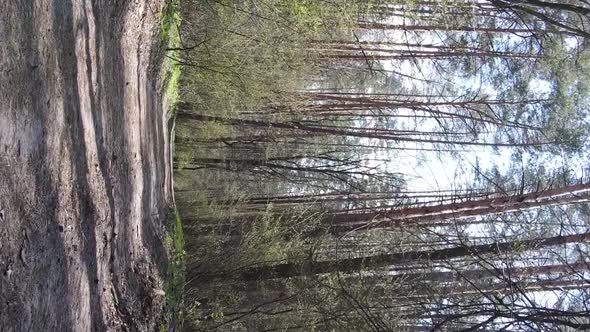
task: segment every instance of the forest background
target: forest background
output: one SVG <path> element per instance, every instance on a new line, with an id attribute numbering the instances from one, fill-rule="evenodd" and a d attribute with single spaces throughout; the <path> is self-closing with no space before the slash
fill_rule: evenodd
<path id="1" fill-rule="evenodd" d="M 168 52 L 179 75 L 175 105 L 175 197 L 184 232 L 184 248 L 178 250 L 175 264 L 180 271 L 171 287 L 181 294 L 174 303 L 177 328 L 195 331 L 499 331 L 565 331 L 590 329 L 588 302 L 590 183 L 586 161 L 588 150 L 588 107 L 590 54 L 588 48 L 590 6 L 586 1 L 492 0 L 405 1 L 401 0 L 182 0 L 177 5 L 180 14 L 170 28 L 178 33 Z"/>

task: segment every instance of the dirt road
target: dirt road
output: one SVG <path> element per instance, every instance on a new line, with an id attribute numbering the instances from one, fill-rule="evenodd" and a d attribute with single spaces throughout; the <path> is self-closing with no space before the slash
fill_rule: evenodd
<path id="1" fill-rule="evenodd" d="M 92 0 L 12 0 L 0 2 L 0 325 L 4 331 L 152 331 L 158 328 L 164 299 L 161 293 L 166 256 L 163 244 L 164 224 L 171 194 L 167 124 L 160 93 L 158 68 L 152 64 L 153 42 L 158 30 L 158 11 L 162 1 Z"/>

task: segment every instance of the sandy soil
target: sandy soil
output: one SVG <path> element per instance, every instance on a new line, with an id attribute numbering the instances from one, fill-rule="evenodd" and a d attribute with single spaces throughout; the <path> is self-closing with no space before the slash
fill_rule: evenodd
<path id="1" fill-rule="evenodd" d="M 5 331 L 152 331 L 158 329 L 164 301 L 162 293 L 166 252 L 163 244 L 164 224 L 171 193 L 167 121 L 159 92 L 158 69 L 150 65 L 153 38 L 158 31 L 157 12 L 162 0 L 11 0 L 0 2 L 0 328 Z"/>

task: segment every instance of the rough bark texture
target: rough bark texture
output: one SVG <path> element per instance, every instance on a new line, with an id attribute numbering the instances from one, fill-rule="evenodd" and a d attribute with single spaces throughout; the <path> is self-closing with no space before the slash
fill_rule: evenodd
<path id="1" fill-rule="evenodd" d="M 161 5 L 160 1 L 13 0 L 0 2 L 0 326 L 3 331 L 88 331 L 155 330 L 160 321 L 164 299 L 161 294 L 163 270 L 167 260 L 163 243 L 164 225 L 171 188 L 167 123 L 160 93 L 159 66 L 150 67 L 153 41 L 158 31 L 157 13 Z"/>

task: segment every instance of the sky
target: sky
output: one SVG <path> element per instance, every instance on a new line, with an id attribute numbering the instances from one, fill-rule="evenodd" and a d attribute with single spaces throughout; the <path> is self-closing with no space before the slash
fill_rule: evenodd
<path id="1" fill-rule="evenodd" d="M 460 148 L 465 150 L 452 156 L 447 153 L 426 153 L 422 151 L 401 151 L 395 154 L 395 158 L 390 158 L 389 165 L 382 166 L 395 172 L 399 172 L 407 175 L 408 189 L 418 191 L 460 189 L 459 187 L 472 182 L 476 175 L 474 165 L 478 165 L 484 171 L 494 167 L 502 173 L 506 172 L 511 165 L 513 148 L 497 148 L 493 150 L 487 147 L 468 146 Z M 428 79 L 437 78 L 437 72 L 431 62 L 421 61 L 418 69 L 413 61 L 381 60 L 380 63 L 383 69 L 390 71 L 394 70 L 407 76 Z M 480 76 L 485 74 L 480 75 L 467 78 L 455 77 L 452 82 L 457 91 L 477 91 L 482 95 L 487 95 L 489 100 L 498 98 L 496 91 L 490 83 Z M 552 158 L 552 162 L 546 165 L 547 170 L 551 171 L 566 165 L 571 168 L 576 175 L 581 177 L 586 166 L 584 160 L 579 158 L 570 159 L 563 154 L 544 158 Z M 361 41 L 387 40 L 391 42 L 403 43 L 407 42 L 418 43 L 411 35 L 400 31 L 395 30 L 378 33 L 374 35 L 368 34 L 361 36 Z M 417 89 L 425 94 L 440 95 L 442 91 L 433 91 L 433 85 L 401 76 L 397 76 L 406 90 Z M 529 83 L 529 89 L 539 96 L 548 96 L 551 91 L 551 84 L 547 81 L 535 78 Z M 419 43 L 425 44 L 444 45 L 443 37 L 432 33 L 421 33 Z M 437 130 L 438 123 L 433 120 L 426 120 L 420 124 L 419 130 Z M 373 158 L 383 160 L 389 157 L 386 150 L 378 150 Z M 416 124 L 411 124 L 411 120 L 398 119 L 398 124 L 402 126 L 407 122 L 407 128 L 414 128 Z M 403 24 L 403 19 L 394 17 L 389 19 L 386 23 L 391 24 Z M 575 48 L 578 40 L 571 38 L 565 42 L 570 49 Z M 523 152 L 521 162 L 524 166 L 529 163 L 530 155 Z M 517 43 L 520 37 L 508 37 L 508 43 Z M 414 143 L 403 143 L 407 147 L 420 147 Z M 426 145 L 422 144 L 421 147 L 436 148 L 436 145 Z"/>

